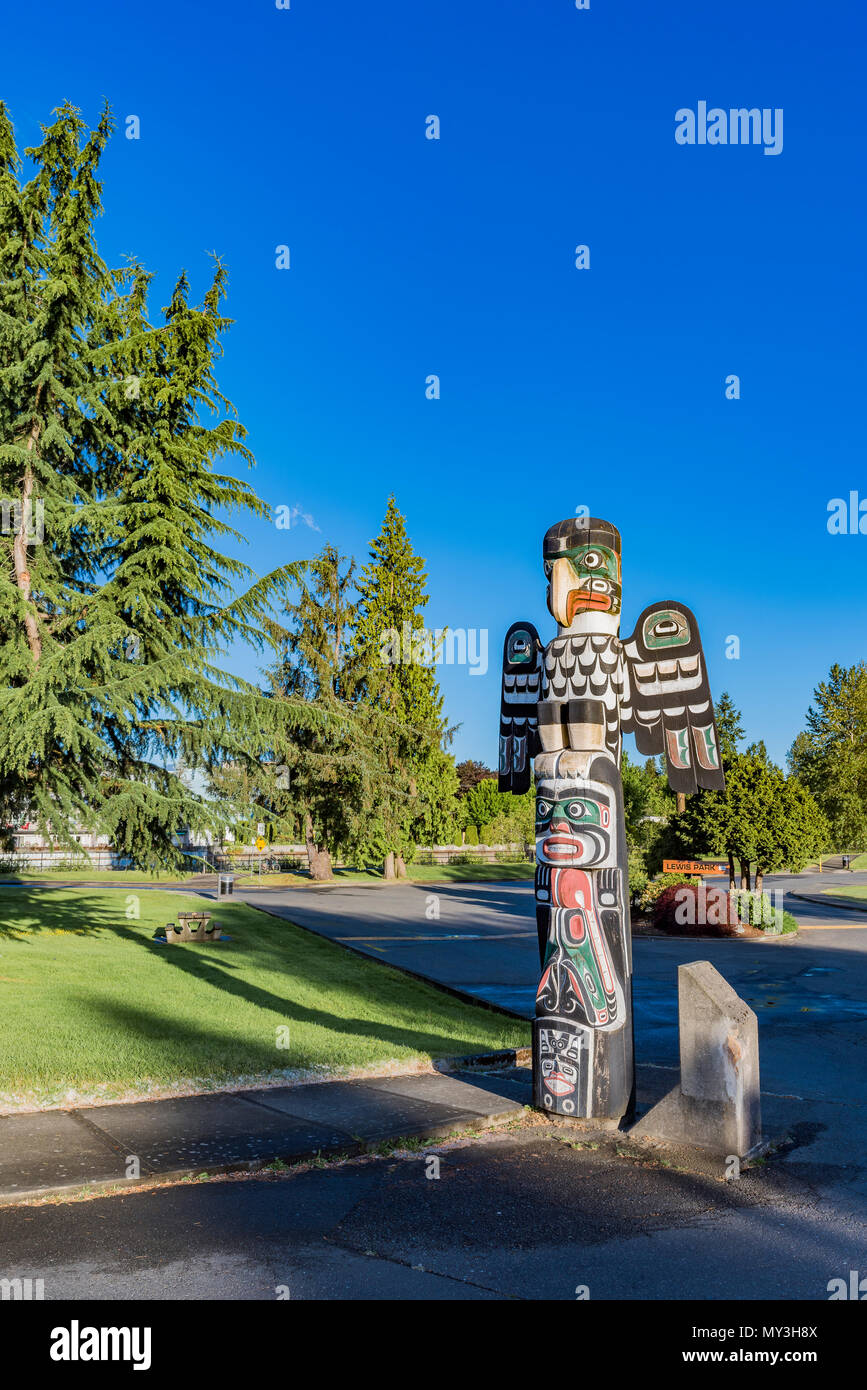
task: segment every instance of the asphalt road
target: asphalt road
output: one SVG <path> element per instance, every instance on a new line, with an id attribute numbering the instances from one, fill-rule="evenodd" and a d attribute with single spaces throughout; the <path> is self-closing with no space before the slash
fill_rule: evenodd
<path id="1" fill-rule="evenodd" d="M 438 1176 L 422 1154 L 363 1160 L 276 1177 L 194 1184 L 48 1207 L 13 1207 L 0 1211 L 4 1274 L 43 1279 L 45 1299 L 181 1300 L 211 1305 L 214 1300 L 556 1300 L 574 1302 L 582 1286 L 593 1304 L 602 1299 L 828 1299 L 828 1281 L 865 1267 L 867 1196 L 863 1180 L 840 1181 L 839 1169 L 802 1148 L 742 1175 L 738 1183 L 627 1159 L 611 1143 L 577 1150 L 546 1126 L 440 1147 Z M 781 1309 L 779 1322 L 809 1321 Z"/>
<path id="2" fill-rule="evenodd" d="M 709 959 L 757 1013 L 760 1026 L 763 1086 L 822 1099 L 858 1096 L 867 1103 L 867 1069 L 863 1044 L 867 1019 L 867 914 L 798 902 L 790 891 L 814 892 L 814 879 L 772 876 L 765 886 L 783 891 L 785 908 L 795 912 L 805 929 L 794 939 L 696 941 L 637 936 L 633 941 L 636 1050 L 640 1062 L 664 1066 L 677 1065 L 677 965 L 697 959 Z M 241 891 L 241 899 L 385 961 L 531 1018 L 539 966 L 531 882 L 519 883 L 434 885 L 409 883 L 384 887 L 337 885 L 306 889 Z M 814 878 L 821 887 L 867 881 L 866 874 L 823 874 Z M 811 1046 L 804 1047 L 805 1031 L 811 1034 Z"/>

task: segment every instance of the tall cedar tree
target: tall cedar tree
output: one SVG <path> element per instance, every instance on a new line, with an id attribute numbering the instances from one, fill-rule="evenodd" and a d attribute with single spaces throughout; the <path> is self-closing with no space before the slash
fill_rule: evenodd
<path id="1" fill-rule="evenodd" d="M 357 610 L 352 598 L 355 561 L 341 556 L 335 547 L 327 544 L 319 556 L 298 569 L 299 598 L 286 606 L 288 630 L 278 664 L 269 672 L 270 692 L 276 704 L 302 700 L 312 714 L 308 729 L 296 730 L 289 742 L 274 744 L 275 765 L 287 768 L 288 790 L 274 808 L 283 815 L 294 808 L 302 824 L 311 877 L 320 880 L 333 877 L 333 852 L 351 849 L 359 840 L 364 808 L 370 797 L 370 757 L 364 735 L 366 711 L 359 707 L 360 666 L 353 638 Z"/>
<path id="2" fill-rule="evenodd" d="M 177 860 L 173 835 L 184 823 L 196 831 L 218 828 L 218 810 L 185 786 L 174 767 L 215 765 L 226 757 L 251 758 L 264 736 L 271 705 L 259 691 L 221 671 L 215 660 L 227 643 L 240 638 L 261 646 L 274 599 L 283 592 L 291 566 L 257 581 L 246 565 L 219 552 L 214 537 L 239 535 L 224 518 L 233 511 L 260 518 L 269 512 L 248 484 L 214 470 L 221 455 L 253 463 L 234 409 L 215 384 L 214 367 L 228 320 L 220 312 L 226 276 L 218 260 L 204 303 L 192 307 L 182 274 L 157 326 L 148 321 L 149 276 L 139 264 L 109 271 L 96 253 L 92 227 L 102 205 L 96 170 L 113 125 L 107 109 L 92 132 L 68 102 L 56 111 L 38 146 L 27 150 L 34 174 L 24 183 L 10 118 L 0 102 L 0 497 L 11 520 L 0 535 L 0 806 L 25 808 L 62 843 L 71 844 L 76 821 L 109 834 L 117 848 L 145 867 Z M 285 726 L 305 718 L 297 705 L 279 712 Z"/>
<path id="3" fill-rule="evenodd" d="M 363 690 L 364 701 L 379 712 L 379 753 L 383 775 L 379 783 L 371 839 L 383 859 L 386 878 L 405 874 L 405 860 L 418 842 L 430 843 L 455 832 L 455 795 L 458 784 L 453 758 L 444 751 L 443 742 L 449 737 L 443 714 L 443 699 L 433 667 L 425 661 L 405 659 L 413 650 L 413 635 L 424 630 L 422 611 L 428 600 L 423 559 L 415 553 L 393 495 L 389 499 L 381 533 L 371 544 L 369 559 L 360 576 L 356 648 L 365 671 Z"/>

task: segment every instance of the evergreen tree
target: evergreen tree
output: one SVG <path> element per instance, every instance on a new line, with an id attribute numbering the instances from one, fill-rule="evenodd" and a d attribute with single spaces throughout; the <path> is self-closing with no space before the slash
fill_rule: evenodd
<path id="1" fill-rule="evenodd" d="M 423 559 L 414 553 L 404 519 L 391 495 L 380 535 L 371 544 L 368 563 L 360 575 L 356 649 L 364 671 L 362 688 L 364 701 L 379 712 L 379 754 L 384 773 L 371 823 L 375 828 L 387 878 L 405 873 L 405 860 L 418 842 L 433 842 L 454 825 L 457 782 L 453 759 L 442 747 L 448 735 L 443 714 L 443 700 L 432 664 L 435 648 L 423 625 L 422 611 L 428 600 Z"/>
<path id="2" fill-rule="evenodd" d="M 737 752 L 738 745 L 744 737 L 741 712 L 737 709 L 728 692 L 723 691 L 715 707 L 715 718 L 722 763 L 725 770 L 727 760 Z"/>
<path id="3" fill-rule="evenodd" d="M 685 810 L 671 818 L 665 837 L 666 846 L 673 856 L 714 855 L 725 854 L 729 861 L 730 890 L 734 888 L 737 862 L 741 889 L 751 888 L 751 864 L 756 864 L 756 891 L 761 891 L 764 874 L 786 868 L 796 872 L 823 850 L 829 832 L 824 816 L 808 790 L 793 777 L 787 777 L 770 760 L 763 740 L 754 743 L 741 753 L 736 744 L 744 737 L 740 714 L 726 693 L 715 708 L 726 784 L 725 792 L 703 790 L 688 799 Z"/>
<path id="4" fill-rule="evenodd" d="M 262 579 L 215 547 L 215 539 L 230 532 L 226 512 L 265 517 L 269 511 L 248 485 L 214 470 L 220 455 L 253 462 L 232 406 L 215 385 L 214 366 L 228 321 L 221 313 L 226 276 L 219 262 L 202 305 L 190 306 L 186 278 L 180 276 L 161 324 L 148 321 L 149 276 L 139 264 L 110 272 L 97 255 L 92 228 L 101 207 L 97 168 L 113 124 L 107 110 L 90 133 L 75 108 L 66 103 L 28 154 L 36 171 L 25 183 L 7 109 L 0 103 L 0 497 L 4 505 L 0 576 L 0 802 L 22 804 L 56 840 L 70 845 L 77 821 L 111 836 L 117 848 L 145 867 L 177 861 L 174 834 L 182 824 L 201 832 L 220 829 L 220 809 L 183 784 L 178 765 L 212 767 L 225 757 L 253 758 L 266 733 L 269 702 L 256 689 L 220 670 L 217 657 L 234 638 L 261 645 L 273 613 L 269 603 L 282 592 L 291 567 Z M 283 717 L 303 721 L 303 708 Z"/>
<path id="5" fill-rule="evenodd" d="M 499 792 L 497 778 L 487 778 L 479 781 L 464 799 L 468 824 L 474 825 L 479 833 L 480 839 L 483 829 L 492 825 L 499 815 L 507 810 L 511 798 L 510 794 Z"/>
<path id="6" fill-rule="evenodd" d="M 867 665 L 862 661 L 848 669 L 834 663 L 827 679 L 814 690 L 814 702 L 807 714 L 807 729 L 795 739 L 788 756 L 789 768 L 812 793 L 830 824 L 830 842 L 839 850 L 867 848 Z"/>
<path id="7" fill-rule="evenodd" d="M 343 556 L 330 544 L 298 574 L 299 598 L 285 608 L 289 626 L 279 661 L 270 674 L 271 694 L 278 706 L 302 699 L 313 716 L 306 729 L 292 731 L 291 738 L 274 744 L 276 765 L 287 769 L 288 787 L 281 810 L 295 807 L 301 819 L 311 877 L 320 880 L 333 877 L 333 853 L 363 843 L 366 835 L 364 809 L 369 803 L 380 772 L 371 753 L 370 712 L 358 702 L 362 669 L 353 639 L 356 617 L 353 589 L 355 561 Z"/>

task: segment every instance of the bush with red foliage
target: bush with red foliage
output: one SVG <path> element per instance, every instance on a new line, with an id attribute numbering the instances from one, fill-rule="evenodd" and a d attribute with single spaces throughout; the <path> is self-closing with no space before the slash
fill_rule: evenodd
<path id="1" fill-rule="evenodd" d="M 661 893 L 653 909 L 653 923 L 659 929 L 674 935 L 687 936 L 762 936 L 761 931 L 740 919 L 737 897 L 730 898 L 724 889 L 714 887 L 706 888 L 701 882 L 671 886 Z"/>

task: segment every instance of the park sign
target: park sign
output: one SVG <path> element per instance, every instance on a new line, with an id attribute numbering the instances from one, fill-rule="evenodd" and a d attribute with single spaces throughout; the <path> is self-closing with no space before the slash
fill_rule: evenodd
<path id="1" fill-rule="evenodd" d="M 690 860 L 674 860 L 664 859 L 663 864 L 663 872 L 668 873 L 675 873 L 703 875 L 721 875 L 726 871 L 714 862 Z"/>

